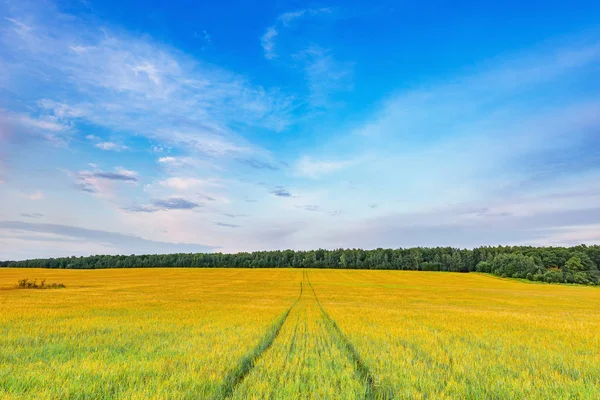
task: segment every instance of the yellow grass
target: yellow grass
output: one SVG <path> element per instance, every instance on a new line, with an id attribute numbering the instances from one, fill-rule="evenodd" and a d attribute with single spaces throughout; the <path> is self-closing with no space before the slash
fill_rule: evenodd
<path id="1" fill-rule="evenodd" d="M 483 275 L 407 271 L 192 269 L 60 270 L 0 269 L 0 398 L 214 398 L 225 394 L 237 398 L 350 398 L 381 397 L 438 399 L 443 398 L 597 398 L 600 391 L 600 288 L 522 283 Z M 66 289 L 14 289 L 17 280 L 26 278 L 66 284 Z"/>
<path id="2" fill-rule="evenodd" d="M 311 280 L 323 305 L 355 346 L 375 377 L 379 386 L 402 398 L 502 398 L 552 399 L 563 398 L 600 398 L 600 292 L 599 288 L 526 283 L 476 274 L 397 271 L 336 271 L 311 271 Z"/>
<path id="3" fill-rule="evenodd" d="M 235 366 L 238 360 L 255 346 L 273 320 L 297 298 L 301 271 L 283 270 L 231 270 L 151 269 L 82 271 L 2 269 L 0 273 L 0 287 L 9 288 L 21 278 L 35 278 L 64 283 L 67 289 L 49 290 L 0 290 L 0 398 L 18 397 L 55 399 L 66 398 L 208 398 L 216 393 L 226 373 Z"/>

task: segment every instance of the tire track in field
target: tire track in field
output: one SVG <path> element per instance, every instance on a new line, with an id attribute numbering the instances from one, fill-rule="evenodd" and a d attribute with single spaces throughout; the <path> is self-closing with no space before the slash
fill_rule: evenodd
<path id="1" fill-rule="evenodd" d="M 323 307 L 308 277 L 308 273 L 305 273 L 305 277 L 311 289 L 315 299 L 325 319 L 330 326 L 335 336 L 334 340 L 338 342 L 346 351 L 350 359 L 353 363 L 357 372 L 361 378 L 367 385 L 367 392 L 364 394 L 366 399 L 392 399 L 394 394 L 382 392 L 376 385 L 374 376 L 352 343 L 339 327 L 334 319 L 330 317 Z"/>
<path id="2" fill-rule="evenodd" d="M 297 335 L 298 327 L 300 320 L 300 314 L 298 314 L 294 328 L 294 332 L 292 338 L 286 359 L 286 364 L 291 358 L 295 350 L 296 346 Z"/>
<path id="3" fill-rule="evenodd" d="M 303 283 L 301 280 L 300 285 L 300 294 L 293 304 L 281 315 L 275 320 L 257 346 L 243 357 L 237 367 L 228 374 L 223 381 L 220 388 L 215 395 L 213 399 L 224 399 L 230 397 L 246 376 L 250 373 L 256 362 L 271 346 L 277 337 L 289 314 L 299 301 L 302 295 L 303 289 Z"/>

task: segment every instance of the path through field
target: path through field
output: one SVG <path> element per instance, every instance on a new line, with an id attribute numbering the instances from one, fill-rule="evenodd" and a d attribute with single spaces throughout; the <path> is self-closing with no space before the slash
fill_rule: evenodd
<path id="1" fill-rule="evenodd" d="M 273 344 L 258 360 L 249 374 L 234 391 L 234 398 L 243 399 L 251 397 L 266 398 L 334 398 L 341 392 L 348 399 L 374 398 L 372 378 L 351 348 L 343 335 L 321 306 L 310 282 L 308 274 L 304 271 L 301 283 L 301 292 L 298 302 L 294 304 L 279 334 Z"/>

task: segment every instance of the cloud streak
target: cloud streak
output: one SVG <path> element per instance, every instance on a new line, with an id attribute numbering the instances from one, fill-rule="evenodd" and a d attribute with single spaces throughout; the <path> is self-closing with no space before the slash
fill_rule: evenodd
<path id="1" fill-rule="evenodd" d="M 260 41 L 263 49 L 265 58 L 271 60 L 278 57 L 276 50 L 276 39 L 282 29 L 289 28 L 293 22 L 303 17 L 312 17 L 322 15 L 331 14 L 332 10 L 331 8 L 312 8 L 308 9 L 301 9 L 284 13 L 278 16 L 274 25 L 269 26 L 265 32 L 261 37 Z"/>
<path id="2" fill-rule="evenodd" d="M 149 240 L 137 236 L 100 230 L 96 230 L 67 225 L 32 223 L 16 221 L 0 221 L 0 234 L 6 233 L 13 237 L 20 231 L 21 235 L 20 240 L 13 240 L 22 250 L 9 250 L 0 243 L 0 251 L 7 255 L 11 255 L 10 259 L 21 259 L 35 257 L 89 255 L 89 248 L 97 247 L 104 254 L 148 254 L 213 251 L 215 247 L 191 243 L 173 243 Z M 26 242 L 39 241 L 39 234 L 49 235 L 49 246 L 44 246 L 43 253 L 32 251 Z M 66 244 L 61 243 L 66 240 L 70 242 Z M 83 246 L 74 246 L 78 243 Z M 73 247 L 79 250 L 73 251 Z"/>
<path id="3" fill-rule="evenodd" d="M 118 152 L 128 150 L 129 148 L 128 146 L 122 145 L 112 142 L 99 142 L 101 143 L 97 143 L 93 146 L 102 150 L 109 151 L 114 151 Z"/>
<path id="4" fill-rule="evenodd" d="M 344 169 L 351 166 L 357 162 L 349 160 L 314 160 L 309 156 L 303 156 L 297 163 L 295 167 L 296 173 L 300 176 L 316 179 L 323 175 L 330 174 Z"/>
<path id="5" fill-rule="evenodd" d="M 44 214 L 40 213 L 21 213 L 20 215 L 27 218 L 39 218 L 44 217 Z"/>
<path id="6" fill-rule="evenodd" d="M 232 224 L 228 223 L 216 222 L 215 225 L 222 227 L 232 228 L 236 228 L 240 227 L 240 225 Z"/>
<path id="7" fill-rule="evenodd" d="M 115 184 L 137 185 L 139 178 L 138 173 L 121 167 L 116 167 L 114 172 L 101 170 L 97 169 L 93 171 L 86 170 L 77 172 L 64 171 L 74 179 L 73 187 L 77 190 L 92 194 L 95 194 L 101 197 L 114 197 Z"/>
<path id="8" fill-rule="evenodd" d="M 21 194 L 20 197 L 28 200 L 35 201 L 44 199 L 45 196 L 44 195 L 40 190 L 38 190 L 33 193 L 29 194 Z"/>
<path id="9" fill-rule="evenodd" d="M 282 187 L 277 187 L 271 191 L 272 194 L 278 197 L 292 197 L 292 195 L 289 191 Z"/>
<path id="10" fill-rule="evenodd" d="M 153 202 L 153 205 L 158 208 L 164 210 L 188 210 L 193 209 L 199 207 L 199 204 L 187 200 L 183 198 L 173 197 L 175 198 L 170 198 L 162 200 L 157 200 Z"/>
<path id="11" fill-rule="evenodd" d="M 181 197 L 171 197 L 164 199 L 156 199 L 152 201 L 150 205 L 137 206 L 125 207 L 124 210 L 127 211 L 132 212 L 153 213 L 161 211 L 186 210 L 192 210 L 201 207 L 202 205 L 198 203 L 191 201 Z"/>
<path id="12" fill-rule="evenodd" d="M 121 181 L 135 182 L 138 180 L 137 177 L 127 174 L 112 172 L 96 172 L 89 175 L 92 177 L 110 180 Z"/>

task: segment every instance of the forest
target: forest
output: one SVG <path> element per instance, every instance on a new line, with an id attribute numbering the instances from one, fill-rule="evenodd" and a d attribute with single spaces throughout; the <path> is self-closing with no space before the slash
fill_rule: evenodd
<path id="1" fill-rule="evenodd" d="M 69 257 L 0 262 L 0 267 L 82 269 L 174 267 L 181 268 L 318 268 L 351 269 L 412 270 L 423 271 L 476 272 L 490 273 L 497 276 L 524 279 L 552 283 L 570 283 L 596 285 L 600 284 L 600 246 L 579 245 L 572 247 L 489 246 L 470 249 L 460 249 L 448 247 L 393 249 L 378 248 L 373 250 L 349 249 L 298 251 L 294 250 L 246 252 L 232 254 L 216 253 L 192 253 L 149 255 L 98 255 L 83 257 Z"/>

